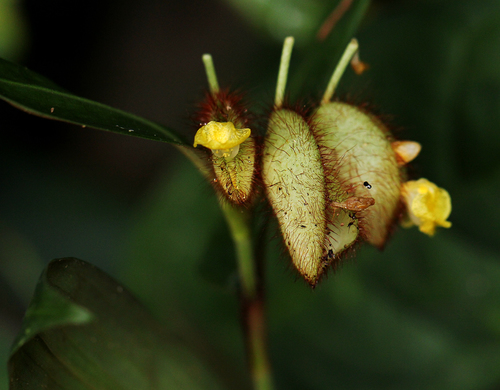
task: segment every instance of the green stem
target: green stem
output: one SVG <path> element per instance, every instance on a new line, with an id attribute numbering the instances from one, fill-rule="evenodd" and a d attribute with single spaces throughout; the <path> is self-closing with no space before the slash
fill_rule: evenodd
<path id="1" fill-rule="evenodd" d="M 257 294 L 257 272 L 252 243 L 252 237 L 250 225 L 251 216 L 250 211 L 244 208 L 237 208 L 226 202 L 221 202 L 221 207 L 231 232 L 232 237 L 236 247 L 236 252 L 238 264 L 238 271 L 241 281 L 243 294 L 246 299 L 254 299 Z"/>
<path id="2" fill-rule="evenodd" d="M 342 76 L 351 59 L 355 54 L 358 50 L 359 45 L 356 39 L 352 39 L 346 48 L 339 62 L 336 67 L 325 92 L 323 96 L 322 103 L 323 104 L 329 103 Z"/>
<path id="3" fill-rule="evenodd" d="M 212 58 L 213 57 L 209 54 L 205 54 L 202 56 L 202 60 L 204 64 L 208 81 L 210 90 L 212 94 L 213 95 L 214 95 L 219 92 L 219 86 Z"/>
<path id="4" fill-rule="evenodd" d="M 283 103 L 285 90 L 286 87 L 289 65 L 292 51 L 294 43 L 294 37 L 287 37 L 284 42 L 281 59 L 276 90 L 275 99 L 275 106 L 277 109 L 281 107 Z"/>
<path id="5" fill-rule="evenodd" d="M 272 374 L 270 361 L 268 355 L 266 337 L 267 335 L 265 313 L 263 300 L 259 299 L 252 302 L 248 305 L 246 314 L 247 322 L 247 326 L 249 349 L 250 360 L 252 365 L 251 370 L 255 390 L 273 390 Z"/>
<path id="6" fill-rule="evenodd" d="M 255 390 L 273 390 L 271 367 L 267 349 L 266 334 L 267 336 L 262 283 L 257 267 L 253 245 L 251 225 L 252 210 L 240 208 L 221 202 L 221 207 L 231 232 L 236 248 L 238 271 L 241 283 L 242 315 L 247 338 L 248 356 L 251 374 Z"/>

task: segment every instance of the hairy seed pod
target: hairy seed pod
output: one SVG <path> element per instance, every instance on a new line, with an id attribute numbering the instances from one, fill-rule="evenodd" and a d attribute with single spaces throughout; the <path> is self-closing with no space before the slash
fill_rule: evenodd
<path id="1" fill-rule="evenodd" d="M 240 205 L 248 202 L 254 188 L 257 147 L 255 138 L 251 136 L 251 131 L 249 127 L 249 116 L 240 96 L 235 93 L 230 93 L 225 90 L 218 90 L 206 95 L 205 101 L 201 105 L 197 118 L 200 127 L 195 137 L 194 147 L 200 144 L 212 150 L 210 158 L 214 176 L 213 182 L 217 190 L 233 203 Z"/>
<path id="2" fill-rule="evenodd" d="M 400 197 L 400 189 L 402 181 L 396 154 L 391 145 L 392 137 L 387 128 L 375 117 L 354 106 L 339 102 L 321 104 L 314 116 L 313 121 L 317 127 L 322 129 L 323 141 L 333 148 L 338 157 L 343 162 L 339 165 L 338 177 L 342 184 L 351 188 L 352 196 L 356 198 L 351 203 L 363 206 L 362 202 L 372 202 L 365 200 L 371 198 L 375 201 L 367 209 L 360 208 L 357 215 L 361 218 L 367 241 L 377 247 L 383 247 L 387 239 L 390 229 L 394 222 Z M 347 203 L 345 209 L 350 207 Z"/>

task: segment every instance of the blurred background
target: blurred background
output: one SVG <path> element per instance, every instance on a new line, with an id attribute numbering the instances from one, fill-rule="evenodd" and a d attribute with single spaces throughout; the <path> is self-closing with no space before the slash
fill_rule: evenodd
<path id="1" fill-rule="evenodd" d="M 241 87 L 263 112 L 272 100 L 283 38 L 291 34 L 297 38 L 290 71 L 290 100 L 320 97 L 340 55 L 355 28 L 363 59 L 371 69 L 359 77 L 348 69 L 338 90 L 341 97 L 370 106 L 389 121 L 398 138 L 420 141 L 424 148 L 411 169 L 415 178 L 425 177 L 448 190 L 453 200 L 452 227 L 430 238 L 413 229 L 398 229 L 383 252 L 364 246 L 335 275 L 331 274 L 314 292 L 295 276 L 271 230 L 265 262 L 271 356 L 278 389 L 500 389 L 500 91 L 500 3 L 496 0 L 455 0 L 355 1 L 324 43 L 318 43 L 315 34 L 339 1 L 259 0 L 181 1 L 151 0 L 144 2 L 109 0 L 0 0 L 0 57 L 29 66 L 74 93 L 161 122 L 191 137 L 195 130 L 190 119 L 207 85 L 200 55 L 212 53 L 221 86 Z M 195 170 L 172 146 L 40 119 L 0 102 L 0 360 L 0 389 L 7 389 L 7 356 L 41 271 L 51 259 L 72 256 L 91 262 L 125 283 L 171 331 L 183 334 L 200 352 L 215 351 L 210 358 L 240 388 L 249 388 L 238 313 L 232 244 L 212 190 Z"/>

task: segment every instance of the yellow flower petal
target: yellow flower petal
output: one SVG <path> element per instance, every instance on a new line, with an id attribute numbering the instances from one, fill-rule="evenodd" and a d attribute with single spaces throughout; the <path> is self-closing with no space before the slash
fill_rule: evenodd
<path id="1" fill-rule="evenodd" d="M 251 130 L 247 128 L 237 130 L 232 122 L 219 122 L 211 121 L 206 125 L 201 127 L 196 133 L 194 141 L 194 148 L 199 144 L 204 146 L 212 150 L 224 150 L 231 149 L 239 145 L 249 137 L 251 133 Z"/>
<path id="2" fill-rule="evenodd" d="M 449 216 L 451 212 L 451 198 L 447 191 L 439 187 L 425 179 L 420 179 L 417 181 L 409 181 L 403 184 L 401 189 L 401 193 L 404 203 L 406 204 L 408 215 L 412 223 L 418 226 L 421 232 L 432 236 L 435 232 L 436 227 L 439 226 L 447 228 L 451 227 L 451 223 L 446 220 Z"/>

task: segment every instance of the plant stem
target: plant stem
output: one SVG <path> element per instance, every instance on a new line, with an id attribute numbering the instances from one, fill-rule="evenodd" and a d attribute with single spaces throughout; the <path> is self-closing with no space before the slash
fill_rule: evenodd
<path id="1" fill-rule="evenodd" d="M 281 59 L 276 90 L 275 99 L 275 105 L 276 109 L 281 108 L 284 98 L 284 94 L 286 86 L 289 66 L 292 50 L 294 43 L 294 37 L 287 37 L 284 42 Z"/>
<path id="2" fill-rule="evenodd" d="M 253 299 L 257 294 L 257 278 L 256 265 L 254 259 L 250 223 L 251 216 L 249 210 L 242 208 L 237 208 L 226 202 L 221 202 L 221 206 L 228 224 L 235 244 L 238 264 L 238 271 L 241 281 L 243 293 L 247 299 Z"/>
<path id="3" fill-rule="evenodd" d="M 351 59 L 355 54 L 358 50 L 359 45 L 356 39 L 352 39 L 346 48 L 339 62 L 336 67 L 325 92 L 321 103 L 324 104 L 329 103 L 342 76 Z"/>
<path id="4" fill-rule="evenodd" d="M 248 304 L 246 315 L 246 322 L 248 338 L 247 343 L 249 343 L 249 357 L 252 365 L 251 372 L 255 390 L 273 390 L 272 375 L 270 361 L 268 355 L 266 338 L 267 335 L 264 305 L 263 299 L 254 300 Z"/>
<path id="5" fill-rule="evenodd" d="M 254 253 L 251 225 L 251 210 L 240 208 L 221 202 L 221 207 L 231 232 L 236 248 L 239 275 L 241 283 L 241 303 L 243 324 L 246 335 L 246 341 L 251 375 L 255 390 L 273 390 L 271 367 L 267 349 L 266 336 L 266 324 L 263 295 L 262 280 L 259 276 L 258 265 Z"/>

